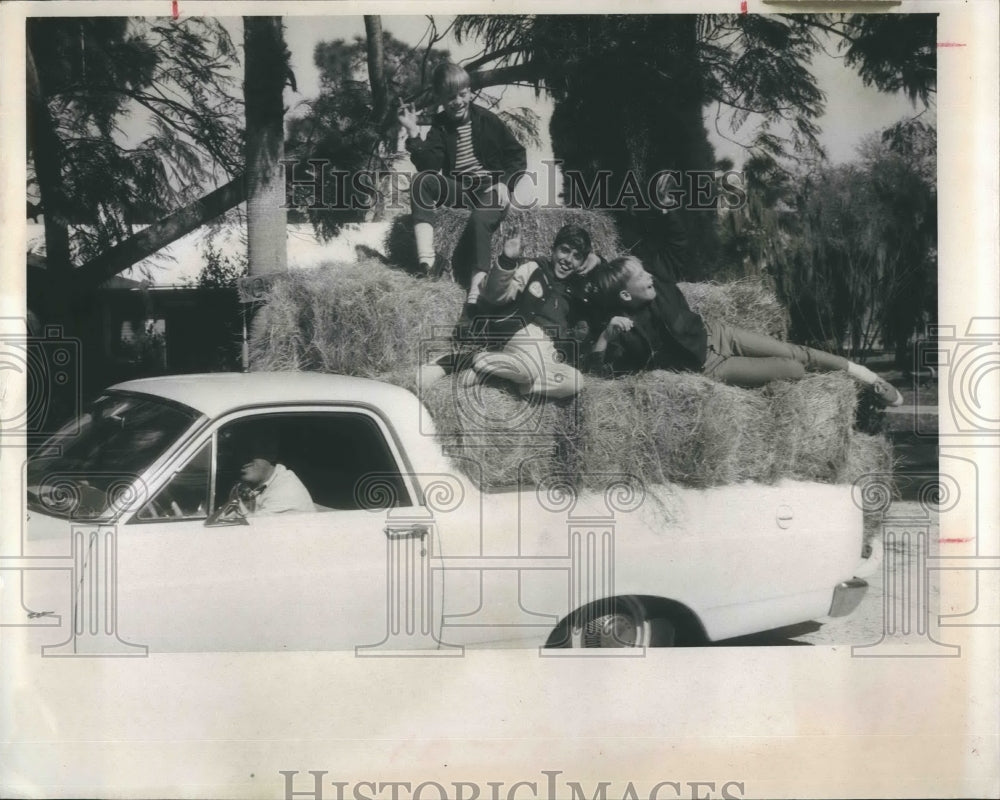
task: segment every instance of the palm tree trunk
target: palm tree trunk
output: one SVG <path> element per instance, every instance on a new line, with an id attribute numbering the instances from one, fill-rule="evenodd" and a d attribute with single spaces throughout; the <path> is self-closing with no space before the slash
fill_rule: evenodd
<path id="1" fill-rule="evenodd" d="M 288 72 L 287 51 L 280 17 L 244 17 L 245 73 L 246 162 L 248 206 L 248 251 L 249 273 L 255 275 L 285 271 L 287 267 L 285 189 L 282 163 L 284 135 L 283 119 L 284 111 L 282 95 Z"/>

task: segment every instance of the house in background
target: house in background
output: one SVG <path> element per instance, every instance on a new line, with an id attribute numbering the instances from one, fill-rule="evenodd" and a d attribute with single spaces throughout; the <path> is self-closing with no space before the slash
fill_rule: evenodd
<path id="1" fill-rule="evenodd" d="M 198 288 L 190 286 L 160 285 L 114 276 L 97 289 L 94 301 L 83 309 L 75 321 L 79 337 L 80 372 L 84 397 L 90 397 L 107 385 L 132 378 L 166 374 L 240 370 L 245 306 L 240 303 L 236 288 Z M 30 253 L 27 260 L 27 306 L 33 326 L 42 327 L 36 310 L 44 307 L 41 295 L 44 285 L 45 257 Z M 45 336 L 45 330 L 29 330 L 33 336 Z"/>

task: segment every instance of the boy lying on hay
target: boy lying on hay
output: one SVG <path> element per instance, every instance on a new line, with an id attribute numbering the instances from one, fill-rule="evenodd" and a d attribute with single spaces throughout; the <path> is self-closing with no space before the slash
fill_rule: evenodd
<path id="1" fill-rule="evenodd" d="M 421 385 L 416 368 L 452 351 L 451 332 L 465 301 L 465 292 L 454 283 L 421 281 L 374 259 L 356 264 L 293 272 L 276 284 L 255 328 L 251 346 L 254 369 L 314 370 L 380 378 L 417 392 L 433 418 L 439 436 L 461 468 L 485 490 L 529 484 L 553 472 L 573 474 L 585 485 L 590 475 L 625 471 L 650 482 L 706 486 L 745 481 L 772 482 L 785 478 L 846 483 L 865 473 L 891 471 L 891 452 L 885 439 L 853 431 L 857 392 L 846 372 L 811 375 L 799 381 L 776 381 L 756 391 L 733 387 L 692 372 L 648 371 L 613 380 L 587 375 L 582 391 L 571 399 L 547 403 L 521 396 L 502 380 L 470 381 L 471 372 L 459 372 L 447 379 Z M 678 284 L 692 311 L 774 337 L 783 337 L 787 326 L 784 308 L 758 281 L 747 280 L 726 284 Z M 572 221 L 591 230 L 596 251 L 617 252 L 620 247 L 606 216 L 577 209 L 551 209 L 531 212 L 512 210 L 507 224 L 519 230 L 526 255 L 545 254 L 560 227 Z M 437 230 L 457 240 L 465 224 L 463 212 L 439 211 Z M 389 255 L 395 264 L 403 261 L 398 248 L 413 248 L 403 220 L 390 232 Z M 447 253 L 448 236 L 439 237 Z"/>

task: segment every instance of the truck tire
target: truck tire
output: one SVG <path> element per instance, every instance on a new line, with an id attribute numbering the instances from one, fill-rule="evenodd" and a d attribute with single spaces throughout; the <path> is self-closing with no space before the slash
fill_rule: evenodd
<path id="1" fill-rule="evenodd" d="M 550 637 L 547 646 L 561 648 L 669 647 L 675 644 L 676 628 L 668 617 L 652 615 L 640 601 L 634 598 L 624 597 L 598 602 L 578 610 L 561 622 Z"/>

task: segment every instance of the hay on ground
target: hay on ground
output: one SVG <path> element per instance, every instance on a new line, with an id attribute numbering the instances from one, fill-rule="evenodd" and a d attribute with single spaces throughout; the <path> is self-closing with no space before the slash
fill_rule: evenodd
<path id="1" fill-rule="evenodd" d="M 521 237 L 522 251 L 525 257 L 537 257 L 549 254 L 556 234 L 561 227 L 567 224 L 579 224 L 590 233 L 595 251 L 609 258 L 617 255 L 621 248 L 613 220 L 607 213 L 590 210 L 559 207 L 527 210 L 511 209 L 493 238 L 492 253 L 495 257 L 501 252 L 503 241 L 516 233 Z M 435 214 L 435 250 L 451 259 L 468 219 L 470 212 L 442 207 Z M 393 262 L 400 265 L 415 264 L 417 259 L 411 218 L 408 214 L 394 218 L 385 243 L 387 256 Z"/>

